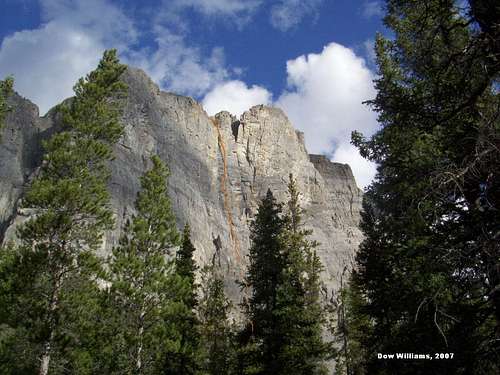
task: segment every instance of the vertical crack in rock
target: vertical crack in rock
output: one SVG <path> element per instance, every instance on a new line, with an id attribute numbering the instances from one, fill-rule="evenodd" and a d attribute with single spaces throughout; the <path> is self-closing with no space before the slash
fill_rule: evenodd
<path id="1" fill-rule="evenodd" d="M 223 198 L 224 209 L 229 227 L 229 234 L 233 244 L 234 253 L 236 255 L 241 282 L 243 283 L 242 297 L 242 301 L 245 305 L 249 303 L 249 287 L 245 280 L 245 274 L 242 267 L 245 263 L 241 254 L 241 247 L 239 239 L 236 233 L 232 212 L 232 207 L 230 194 L 226 186 L 228 178 L 227 156 L 225 144 L 220 129 L 220 124 L 217 118 L 213 118 L 211 121 L 216 130 L 217 134 L 218 144 L 222 159 L 223 165 L 223 173 L 221 177 L 221 182 L 220 186 L 224 199 Z M 252 332 L 253 330 L 253 324 L 252 326 Z"/>
<path id="2" fill-rule="evenodd" d="M 223 165 L 223 173 L 221 177 L 221 182 L 220 186 L 223 194 L 223 202 L 227 220 L 228 220 L 230 238 L 232 239 L 236 257 L 240 265 L 244 263 L 241 254 L 241 248 L 239 240 L 236 234 L 232 211 L 231 198 L 228 190 L 226 184 L 227 184 L 228 176 L 227 159 L 225 143 L 221 134 L 219 121 L 215 118 L 211 119 L 212 123 L 216 130 L 217 134 L 219 150 L 221 154 Z M 239 267 L 241 273 L 241 267 Z"/>

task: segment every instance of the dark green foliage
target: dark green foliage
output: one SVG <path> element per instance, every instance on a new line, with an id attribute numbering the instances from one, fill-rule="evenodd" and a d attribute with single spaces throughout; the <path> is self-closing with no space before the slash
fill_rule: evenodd
<path id="1" fill-rule="evenodd" d="M 33 283 L 37 276 L 37 267 L 25 267 L 38 262 L 40 267 L 45 267 L 46 259 L 38 253 L 23 251 L 27 257 L 21 256 L 17 250 L 9 246 L 0 250 L 0 370 L 1 374 L 36 373 L 37 369 L 37 358 L 39 354 L 39 346 L 33 342 L 39 339 L 39 319 L 44 304 L 30 298 L 30 292 L 34 292 L 38 286 Z"/>
<path id="2" fill-rule="evenodd" d="M 210 267 L 205 267 L 202 272 L 201 295 L 198 311 L 200 324 L 201 346 L 200 373 L 210 375 L 228 375 L 232 373 L 232 369 L 235 350 L 232 338 L 232 330 L 229 321 L 229 314 L 231 310 L 231 304 L 224 292 L 224 283 L 222 278 L 218 273 L 214 265 Z"/>
<path id="3" fill-rule="evenodd" d="M 0 141 L 1 139 L 1 132 L 3 127 L 6 114 L 10 109 L 7 103 L 7 97 L 12 93 L 13 83 L 14 83 L 13 78 L 9 77 L 8 78 L 0 82 Z"/>
<path id="4" fill-rule="evenodd" d="M 113 308 L 117 314 L 115 325 L 115 336 L 113 354 L 117 363 L 117 373 L 129 373 L 154 374 L 160 371 L 167 356 L 179 353 L 183 333 L 179 329 L 184 328 L 182 318 L 193 309 L 184 304 L 191 296 L 189 280 L 176 273 L 173 255 L 174 247 L 179 244 L 179 237 L 168 194 L 167 185 L 168 170 L 158 157 L 154 155 L 152 159 L 153 167 L 141 177 L 141 189 L 135 203 L 136 213 L 126 225 L 118 247 L 114 248 L 109 266 L 111 287 L 110 296 Z"/>
<path id="5" fill-rule="evenodd" d="M 194 252 L 196 250 L 191 241 L 191 233 L 189 225 L 186 224 L 183 231 L 181 246 L 176 255 L 176 272 L 188 281 L 191 289 L 190 297 L 186 301 L 187 306 L 194 310 L 197 304 L 196 297 L 196 292 L 197 286 L 195 282 L 195 275 L 198 268 L 194 259 Z"/>
<path id="6" fill-rule="evenodd" d="M 69 366 L 61 356 L 71 345 L 85 351 L 72 329 L 78 324 L 69 318 L 81 316 L 86 305 L 84 295 L 89 288 L 97 291 L 95 281 L 100 262 L 92 255 L 100 245 L 103 231 L 111 228 L 113 223 L 106 186 L 109 173 L 106 165 L 112 157 L 112 147 L 121 135 L 122 129 L 119 123 L 119 100 L 125 89 L 119 79 L 125 68 L 118 61 L 114 50 L 105 53 L 97 69 L 75 85 L 75 97 L 66 105 L 59 108 L 63 115 L 64 130 L 44 143 L 45 155 L 42 167 L 30 187 L 22 204 L 34 214 L 19 227 L 18 234 L 21 244 L 11 253 L 2 254 L 2 278 L 0 284 L 11 286 L 4 289 L 2 298 L 9 298 L 9 304 L 0 306 L 3 332 L 16 331 L 14 341 L 9 343 L 18 349 L 17 353 L 1 351 L 5 356 L 0 362 L 10 364 L 12 373 L 17 373 L 16 366 L 24 366 L 31 371 L 36 368 L 41 374 L 60 373 Z"/>
<path id="7" fill-rule="evenodd" d="M 262 202 L 252 227 L 251 237 L 250 262 L 246 282 L 252 289 L 252 294 L 246 307 L 247 325 L 240 335 L 240 339 L 245 345 L 239 356 L 240 360 L 240 372 L 262 374 L 316 374 L 327 373 L 323 364 L 331 348 L 322 340 L 322 328 L 324 324 L 324 312 L 320 302 L 320 285 L 319 276 L 322 269 L 321 263 L 314 249 L 318 245 L 307 238 L 312 232 L 303 229 L 301 224 L 303 212 L 299 204 L 299 195 L 295 182 L 291 176 L 289 187 L 290 198 L 287 212 L 283 216 L 281 205 L 277 204 L 270 190 Z"/>
<path id="8" fill-rule="evenodd" d="M 113 223 L 111 211 L 108 206 L 109 195 L 106 189 L 106 184 L 109 173 L 106 164 L 112 157 L 112 147 L 122 134 L 122 128 L 119 122 L 119 108 L 112 100 L 122 93 L 125 85 L 118 80 L 125 68 L 118 62 L 115 51 L 107 51 L 96 70 L 75 85 L 75 98 L 67 105 L 60 107 L 66 130 L 56 134 L 44 144 L 45 154 L 42 171 L 33 182 L 23 202 L 24 207 L 40 210 L 36 218 L 29 221 L 20 229 L 19 233 L 24 242 L 31 244 L 35 241 L 40 247 L 49 248 L 42 243 L 55 227 L 58 232 L 54 240 L 64 245 L 76 243 L 75 250 L 94 250 L 99 246 L 102 230 L 111 228 Z M 64 256 L 65 251 L 55 251 L 56 255 Z"/>
<path id="9" fill-rule="evenodd" d="M 284 268 L 284 251 L 282 239 L 285 228 L 285 221 L 281 218 L 282 206 L 276 202 L 271 190 L 268 190 L 267 194 L 260 204 L 256 217 L 251 227 L 251 236 L 252 244 L 249 254 L 249 266 L 247 272 L 246 285 L 252 288 L 252 293 L 247 304 L 243 305 L 249 323 L 245 329 L 247 333 L 242 335 L 247 342 L 243 342 L 242 345 L 254 347 L 255 352 L 252 356 L 256 358 L 256 363 L 247 363 L 246 373 L 272 373 L 277 370 L 279 365 L 277 356 L 279 355 L 282 344 L 282 339 L 277 322 L 276 310 L 277 306 L 277 292 Z M 244 349 L 249 351 L 249 347 Z"/>
<path id="10" fill-rule="evenodd" d="M 183 231 L 181 246 L 176 255 L 175 264 L 176 273 L 186 282 L 188 290 L 183 300 L 185 307 L 185 311 L 176 318 L 177 329 L 180 334 L 180 347 L 178 352 L 169 354 L 166 361 L 165 374 L 183 374 L 187 375 L 196 373 L 199 367 L 198 358 L 200 329 L 198 320 L 196 316 L 195 309 L 197 306 L 197 290 L 198 286 L 195 282 L 195 275 L 197 268 L 194 257 L 195 248 L 191 241 L 190 225 L 186 224 Z"/>
<path id="11" fill-rule="evenodd" d="M 323 341 L 322 330 L 326 323 L 325 318 L 326 312 L 320 302 L 320 272 L 324 269 L 315 250 L 318 244 L 308 239 L 312 232 L 303 228 L 302 219 L 304 213 L 299 202 L 299 194 L 296 183 L 291 174 L 288 187 L 289 197 L 286 215 L 286 227 L 283 240 L 285 260 L 285 267 L 282 272 L 282 279 L 278 288 L 277 305 L 281 327 L 281 339 L 284 345 L 279 360 L 281 374 L 327 374 L 323 363 L 331 351 L 330 346 Z"/>
<path id="12" fill-rule="evenodd" d="M 355 132 L 353 141 L 365 156 L 379 164 L 377 178 L 365 195 L 362 228 L 366 238 L 360 247 L 353 282 L 372 325 L 363 342 L 365 351 L 373 355 L 367 359 L 367 373 L 372 374 L 454 374 L 463 373 L 486 374 L 498 373 L 500 333 L 500 265 L 499 260 L 500 208 L 500 154 L 499 37 L 498 17 L 498 5 L 488 1 L 474 1 L 475 6 L 459 12 L 454 1 L 391 0 L 387 2 L 386 24 L 394 31 L 394 41 L 378 36 L 377 45 L 379 77 L 376 81 L 377 97 L 370 103 L 379 114 L 382 129 L 367 141 Z M 447 361 L 378 361 L 373 354 L 393 352 L 434 353 L 454 353 L 454 359 Z"/>

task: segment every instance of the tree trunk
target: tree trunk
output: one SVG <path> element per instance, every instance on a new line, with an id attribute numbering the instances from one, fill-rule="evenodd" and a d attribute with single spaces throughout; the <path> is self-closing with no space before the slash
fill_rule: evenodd
<path id="1" fill-rule="evenodd" d="M 142 371 L 142 358 L 143 344 L 144 322 L 144 317 L 145 315 L 144 308 L 141 308 L 139 319 L 138 341 L 139 342 L 137 350 L 136 359 L 136 373 L 141 375 Z"/>
<path id="2" fill-rule="evenodd" d="M 51 350 L 53 338 L 53 334 L 54 330 L 52 328 L 49 339 L 44 343 L 42 356 L 41 357 L 41 364 L 40 368 L 39 375 L 46 375 L 48 374 L 51 356 Z"/>
<path id="3" fill-rule="evenodd" d="M 50 362 L 51 358 L 52 347 L 55 333 L 55 327 L 56 313 L 58 308 L 60 280 L 58 278 L 55 283 L 52 293 L 51 299 L 49 307 L 48 317 L 49 325 L 49 335 L 48 339 L 44 342 L 43 347 L 43 351 L 41 357 L 41 363 L 39 373 L 39 375 L 47 375 L 49 371 Z"/>

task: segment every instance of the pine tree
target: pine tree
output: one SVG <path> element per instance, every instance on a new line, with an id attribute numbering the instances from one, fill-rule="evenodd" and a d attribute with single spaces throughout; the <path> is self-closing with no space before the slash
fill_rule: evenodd
<path id="1" fill-rule="evenodd" d="M 283 239 L 285 259 L 285 266 L 282 272 L 282 279 L 278 289 L 277 306 L 281 335 L 284 345 L 278 358 L 280 374 L 318 374 L 327 373 L 323 363 L 331 350 L 328 344 L 323 341 L 322 331 L 326 324 L 326 311 L 322 306 L 320 300 L 320 274 L 323 269 L 321 262 L 315 250 L 318 244 L 308 239 L 313 231 L 304 229 L 302 223 L 303 211 L 299 203 L 299 194 L 295 180 L 291 174 L 288 189 L 289 195 L 288 208 L 285 219 L 287 224 Z"/>
<path id="2" fill-rule="evenodd" d="M 367 141 L 355 132 L 353 141 L 365 156 L 379 164 L 377 178 L 365 195 L 361 226 L 366 238 L 360 248 L 353 280 L 365 304 L 363 308 L 372 324 L 363 343 L 367 353 L 409 352 L 454 353 L 454 359 L 447 361 L 383 361 L 368 357 L 367 373 L 430 374 L 499 373 L 500 304 L 499 229 L 500 184 L 496 171 L 500 170 L 499 95 L 499 6 L 495 1 L 472 1 L 462 9 L 458 8 L 459 2 L 431 0 L 389 0 L 385 24 L 394 31 L 394 39 L 377 37 L 377 56 L 380 77 L 376 80 L 377 96 L 371 103 L 378 114 L 382 129 Z"/>
<path id="3" fill-rule="evenodd" d="M 124 342 L 116 341 L 119 345 L 113 354 L 120 357 L 119 364 L 121 373 L 149 374 L 158 372 L 162 368 L 164 359 L 169 352 L 177 353 L 180 345 L 179 318 L 186 310 L 184 300 L 190 297 L 189 283 L 175 272 L 174 247 L 179 245 L 179 237 L 167 187 L 168 170 L 159 157 L 155 156 L 151 159 L 154 166 L 141 177 L 141 188 L 135 203 L 136 213 L 126 225 L 118 247 L 114 248 L 109 264 L 111 288 L 110 297 L 116 310 L 119 315 L 116 320 L 116 335 Z"/>
<path id="4" fill-rule="evenodd" d="M 252 287 L 252 294 L 246 307 L 247 325 L 240 335 L 240 339 L 246 344 L 240 354 L 241 372 L 263 374 L 318 374 L 325 373 L 324 361 L 330 348 L 322 339 L 322 330 L 326 313 L 320 303 L 320 273 L 322 269 L 321 262 L 315 251 L 316 243 L 307 238 L 312 232 L 302 228 L 302 218 L 303 212 L 299 204 L 299 195 L 295 180 L 290 176 L 288 209 L 286 214 L 282 215 L 282 206 L 276 202 L 270 190 L 260 206 L 256 218 L 251 228 L 252 245 L 250 249 L 250 262 L 246 281 L 247 285 Z"/>
<path id="5" fill-rule="evenodd" d="M 189 297 L 186 301 L 186 306 L 192 310 L 196 309 L 197 301 L 196 293 L 197 285 L 195 281 L 196 272 L 198 268 L 194 259 L 195 248 L 191 241 L 191 233 L 190 226 L 186 224 L 183 231 L 182 238 L 182 243 L 180 248 L 176 255 L 176 272 L 188 281 L 191 289 Z"/>
<path id="6" fill-rule="evenodd" d="M 251 296 L 243 307 L 247 320 L 247 324 L 244 330 L 240 335 L 244 347 L 245 357 L 255 358 L 253 363 L 248 362 L 247 358 L 243 358 L 247 363 L 243 365 L 245 373 L 276 374 L 280 365 L 278 359 L 283 343 L 276 313 L 278 288 L 280 284 L 284 266 L 283 248 L 282 237 L 285 227 L 285 221 L 281 218 L 282 206 L 276 202 L 271 190 L 269 190 L 259 206 L 257 215 L 251 226 L 251 239 L 252 243 L 249 253 L 249 264 L 244 287 L 251 287 Z M 250 348 L 252 352 L 247 352 Z"/>
<path id="7" fill-rule="evenodd" d="M 100 245 L 103 231 L 111 228 L 113 223 L 106 186 L 109 174 L 107 164 L 112 157 L 112 147 L 122 134 L 122 128 L 119 122 L 120 108 L 118 100 L 123 96 L 125 86 L 118 80 L 126 67 L 118 62 L 115 50 L 106 51 L 96 70 L 75 85 L 75 98 L 58 108 L 62 114 L 63 130 L 44 142 L 45 155 L 41 169 L 31 185 L 22 204 L 34 214 L 18 228 L 18 237 L 21 242 L 6 266 L 10 271 L 3 275 L 11 285 L 17 286 L 6 291 L 11 302 L 1 323 L 19 332 L 15 345 L 22 349 L 13 362 L 26 362 L 20 365 L 44 375 L 51 370 L 56 373 L 61 369 L 57 356 L 72 339 L 71 333 L 66 331 L 69 322 L 62 319 L 69 315 L 68 309 L 75 290 L 70 286 L 78 280 L 89 279 L 90 270 L 98 264 L 93 254 Z"/>
<path id="8" fill-rule="evenodd" d="M 224 283 L 222 278 L 214 265 L 205 267 L 202 271 L 201 297 L 198 310 L 201 332 L 201 374 L 214 375 L 228 375 L 232 373 L 233 359 L 235 350 L 233 345 L 231 324 L 229 322 L 229 315 L 231 310 L 232 304 L 226 296 L 224 290 Z"/>
<path id="9" fill-rule="evenodd" d="M 8 96 L 12 93 L 13 81 L 12 77 L 9 77 L 2 81 L 0 79 L 0 142 L 1 140 L 1 134 L 6 114 L 10 109 L 7 104 L 7 100 Z"/>
<path id="10" fill-rule="evenodd" d="M 187 375 L 197 373 L 198 367 L 199 335 L 199 324 L 195 310 L 197 306 L 197 290 L 198 286 L 195 281 L 195 275 L 197 268 L 194 257 L 195 248 L 191 241 L 191 233 L 189 225 L 186 224 L 183 231 L 181 246 L 176 255 L 175 264 L 176 273 L 187 283 L 188 291 L 183 301 L 185 308 L 177 318 L 178 326 L 177 328 L 180 333 L 180 347 L 178 351 L 167 356 L 165 374 L 183 374 Z"/>

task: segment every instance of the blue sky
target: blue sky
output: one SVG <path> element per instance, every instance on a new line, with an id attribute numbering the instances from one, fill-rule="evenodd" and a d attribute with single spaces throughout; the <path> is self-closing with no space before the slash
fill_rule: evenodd
<path id="1" fill-rule="evenodd" d="M 13 75 L 16 81 L 16 90 L 39 106 L 42 114 L 63 99 L 71 95 L 71 89 L 77 78 L 94 68 L 104 49 L 113 47 L 119 50 L 122 60 L 131 65 L 143 68 L 162 89 L 191 96 L 200 101 L 210 116 L 223 109 L 238 115 L 253 105 L 262 103 L 281 107 L 288 115 L 295 127 L 305 132 L 309 152 L 328 154 L 334 160 L 350 164 L 360 186 L 366 186 L 373 177 L 375 170 L 374 165 L 364 161 L 349 143 L 351 130 L 360 130 L 369 136 L 377 129 L 376 116 L 360 103 L 375 96 L 372 81 L 374 77 L 373 42 L 376 32 L 385 32 L 381 20 L 383 14 L 382 1 L 372 0 L 149 0 L 136 1 L 114 0 L 0 0 L 0 76 Z"/>

